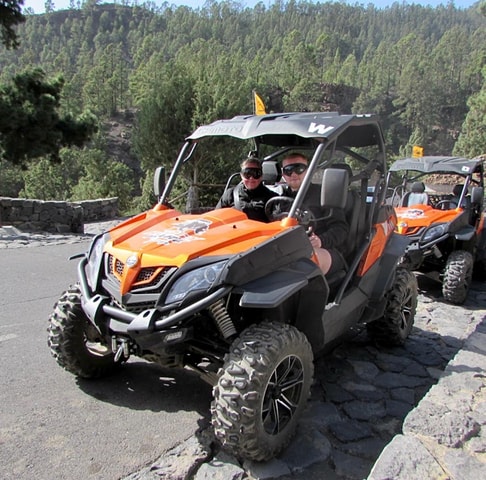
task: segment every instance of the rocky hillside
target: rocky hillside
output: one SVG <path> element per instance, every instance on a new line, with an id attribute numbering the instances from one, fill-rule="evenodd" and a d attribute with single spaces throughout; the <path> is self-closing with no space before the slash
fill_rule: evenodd
<path id="1" fill-rule="evenodd" d="M 117 113 L 104 123 L 103 128 L 105 131 L 106 151 L 110 158 L 121 162 L 130 167 L 139 180 L 143 176 L 143 172 L 141 168 L 140 162 L 134 151 L 132 143 L 133 130 L 135 119 L 135 109 L 128 109 Z M 138 195 L 140 192 L 136 192 Z"/>

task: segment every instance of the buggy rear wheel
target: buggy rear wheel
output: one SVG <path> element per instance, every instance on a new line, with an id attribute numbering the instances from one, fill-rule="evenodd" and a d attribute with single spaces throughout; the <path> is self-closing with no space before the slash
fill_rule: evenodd
<path id="1" fill-rule="evenodd" d="M 54 306 L 54 310 L 49 319 L 48 334 L 48 345 L 53 356 L 58 364 L 74 375 L 85 378 L 99 378 L 112 372 L 121 362 L 115 362 L 113 351 L 106 344 L 97 330 L 91 323 L 83 312 L 81 305 L 81 294 L 79 286 L 75 285 L 65 292 Z"/>
<path id="2" fill-rule="evenodd" d="M 248 327 L 234 342 L 219 373 L 219 380 L 213 391 L 214 399 L 212 406 L 212 422 L 216 436 L 223 446 L 238 457 L 259 461 L 271 459 L 287 446 L 295 432 L 299 418 L 306 405 L 313 376 L 313 356 L 310 344 L 304 334 L 292 326 L 275 322 L 266 322 Z"/>
<path id="3" fill-rule="evenodd" d="M 472 254 L 463 250 L 452 251 L 447 260 L 443 275 L 442 286 L 442 293 L 445 300 L 458 305 L 463 303 L 466 299 L 472 279 L 474 260 Z"/>
<path id="4" fill-rule="evenodd" d="M 396 271 L 395 281 L 391 289 L 387 295 L 387 302 L 383 317 L 368 324 L 367 329 L 369 336 L 381 344 L 394 346 L 402 345 L 406 340 L 412 329 L 417 306 L 417 298 L 418 290 L 417 281 L 415 275 L 405 268 L 398 267 Z"/>

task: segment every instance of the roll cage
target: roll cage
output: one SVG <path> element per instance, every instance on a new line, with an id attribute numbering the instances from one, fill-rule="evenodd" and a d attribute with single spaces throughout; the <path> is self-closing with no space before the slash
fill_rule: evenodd
<path id="1" fill-rule="evenodd" d="M 458 205 L 462 204 L 467 193 L 469 186 L 478 187 L 477 192 L 484 190 L 484 160 L 480 159 L 469 159 L 461 157 L 451 156 L 426 156 L 418 158 L 407 158 L 395 161 L 389 168 L 389 176 L 396 172 L 402 172 L 401 183 L 395 188 L 394 197 L 402 195 L 405 193 L 407 185 L 420 180 L 431 175 L 456 175 L 464 178 L 464 184 L 458 200 Z"/>
<path id="2" fill-rule="evenodd" d="M 289 151 L 307 152 L 310 160 L 308 169 L 301 188 L 289 212 L 289 217 L 295 218 L 315 174 L 318 170 L 327 168 L 341 161 L 341 157 L 348 157 L 357 163 L 360 177 L 369 179 L 372 174 L 378 172 L 379 179 L 373 190 L 374 200 L 383 203 L 386 192 L 384 186 L 386 170 L 384 139 L 378 118 L 374 115 L 341 115 L 337 113 L 320 112 L 316 113 L 295 113 L 270 114 L 258 116 L 254 115 L 244 115 L 225 120 L 219 120 L 207 125 L 201 126 L 188 136 L 179 154 L 167 183 L 159 199 L 159 205 L 169 205 L 170 195 L 182 166 L 191 160 L 198 145 L 201 141 L 211 137 L 229 137 L 254 142 L 253 153 L 265 162 L 277 162 Z M 272 151 L 263 153 L 264 149 Z"/>

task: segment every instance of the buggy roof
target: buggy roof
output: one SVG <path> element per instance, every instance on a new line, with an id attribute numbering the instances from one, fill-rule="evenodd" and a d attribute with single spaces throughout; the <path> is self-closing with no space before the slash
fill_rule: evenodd
<path id="1" fill-rule="evenodd" d="M 240 139 L 255 139 L 258 143 L 276 146 L 311 146 L 313 141 L 328 140 L 338 137 L 337 146 L 356 147 L 361 147 L 373 145 L 382 145 L 383 139 L 378 117 L 374 115 L 341 115 L 335 112 L 320 112 L 308 113 L 296 112 L 261 115 L 247 115 L 237 116 L 231 119 L 221 120 L 197 128 L 186 140 L 193 141 L 212 136 L 228 136 Z"/>
<path id="2" fill-rule="evenodd" d="M 389 171 L 399 171 L 408 170 L 426 173 L 452 173 L 466 176 L 475 172 L 478 166 L 482 163 L 482 159 L 468 159 L 460 157 L 448 156 L 423 156 L 425 157 L 413 158 L 407 158 L 396 161 L 390 166 Z"/>

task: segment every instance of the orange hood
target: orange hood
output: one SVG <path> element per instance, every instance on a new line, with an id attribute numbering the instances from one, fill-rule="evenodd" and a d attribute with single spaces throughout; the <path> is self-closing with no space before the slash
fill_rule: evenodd
<path id="1" fill-rule="evenodd" d="M 462 209 L 446 210 L 437 210 L 429 205 L 417 205 L 413 207 L 401 207 L 395 208 L 397 216 L 397 232 L 401 234 L 413 234 L 423 227 L 427 227 L 436 223 L 451 222 L 457 215 L 463 211 Z"/>
<path id="2" fill-rule="evenodd" d="M 151 210 L 125 221 L 109 232 L 109 239 L 105 246 L 105 251 L 112 255 L 114 261 L 113 274 L 120 279 L 122 293 L 126 293 L 134 282 L 138 283 L 139 273 L 142 268 L 153 270 L 153 277 L 164 267 L 180 267 L 190 260 L 196 258 L 215 256 L 230 256 L 244 252 L 262 243 L 286 229 L 282 222 L 264 223 L 248 219 L 244 213 L 232 208 L 223 208 L 199 215 L 183 214 L 175 210 Z M 151 282 L 149 277 L 142 283 Z M 124 267 L 130 264 L 130 268 Z"/>

